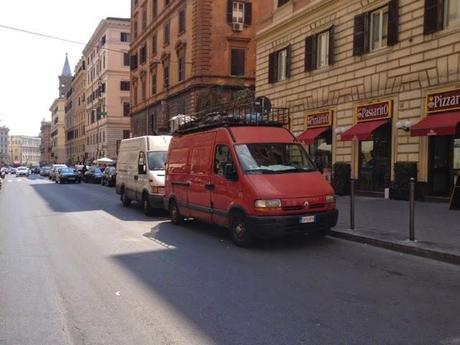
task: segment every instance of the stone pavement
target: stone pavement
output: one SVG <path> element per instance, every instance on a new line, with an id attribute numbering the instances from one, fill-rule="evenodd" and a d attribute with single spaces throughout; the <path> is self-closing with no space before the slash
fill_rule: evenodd
<path id="1" fill-rule="evenodd" d="M 337 197 L 337 206 L 339 210 L 339 220 L 337 226 L 332 230 L 332 235 L 346 239 L 378 246 L 407 253 L 460 264 L 460 210 L 449 210 L 447 203 L 436 203 L 416 201 L 415 212 L 415 242 L 409 241 L 409 201 L 387 200 L 380 198 L 374 198 L 357 196 L 355 203 L 355 229 L 350 231 L 350 200 L 349 196 Z"/>

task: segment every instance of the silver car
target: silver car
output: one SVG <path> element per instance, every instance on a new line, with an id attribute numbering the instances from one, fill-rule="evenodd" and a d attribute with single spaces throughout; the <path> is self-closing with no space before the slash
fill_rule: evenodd
<path id="1" fill-rule="evenodd" d="M 30 171 L 27 167 L 21 166 L 17 168 L 16 169 L 16 177 L 23 176 L 27 176 L 25 177 L 29 176 L 30 172 Z"/>

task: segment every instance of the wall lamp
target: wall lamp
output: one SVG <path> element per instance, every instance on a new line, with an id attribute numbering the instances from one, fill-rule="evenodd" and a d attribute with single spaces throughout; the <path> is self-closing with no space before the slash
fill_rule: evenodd
<path id="1" fill-rule="evenodd" d="M 396 128 L 403 130 L 406 132 L 408 132 L 409 131 L 411 126 L 412 126 L 412 122 L 409 120 L 401 120 L 396 123 Z"/>

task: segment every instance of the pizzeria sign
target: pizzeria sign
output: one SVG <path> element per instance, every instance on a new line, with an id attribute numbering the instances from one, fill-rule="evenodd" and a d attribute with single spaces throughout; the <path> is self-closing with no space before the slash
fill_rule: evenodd
<path id="1" fill-rule="evenodd" d="M 305 124 L 307 129 L 317 128 L 324 127 L 332 126 L 332 112 L 330 109 L 329 111 L 325 111 L 316 113 L 307 114 L 305 117 Z"/>
<path id="2" fill-rule="evenodd" d="M 430 94 L 426 95 L 426 113 L 428 114 L 432 113 L 443 112 L 460 109 L 460 89 L 452 90 Z"/>
<path id="3" fill-rule="evenodd" d="M 390 100 L 374 103 L 362 105 L 358 105 L 356 109 L 356 114 L 357 122 L 373 121 L 374 120 L 387 119 L 392 117 L 393 107 L 393 102 L 394 101 Z"/>

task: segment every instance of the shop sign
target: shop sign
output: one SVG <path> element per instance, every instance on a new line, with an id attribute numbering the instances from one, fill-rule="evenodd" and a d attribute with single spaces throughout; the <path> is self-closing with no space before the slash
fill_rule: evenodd
<path id="1" fill-rule="evenodd" d="M 332 126 L 332 111 L 330 110 L 331 111 L 326 111 L 317 113 L 307 114 L 305 118 L 306 126 L 307 129 L 315 128 Z"/>
<path id="2" fill-rule="evenodd" d="M 460 89 L 452 90 L 430 94 L 426 95 L 426 114 L 432 113 L 449 111 L 453 110 L 460 109 Z"/>
<path id="3" fill-rule="evenodd" d="M 393 100 L 389 100 L 376 103 L 362 105 L 358 105 L 356 109 L 357 122 L 361 122 L 377 120 L 386 119 L 392 117 L 393 105 Z"/>

